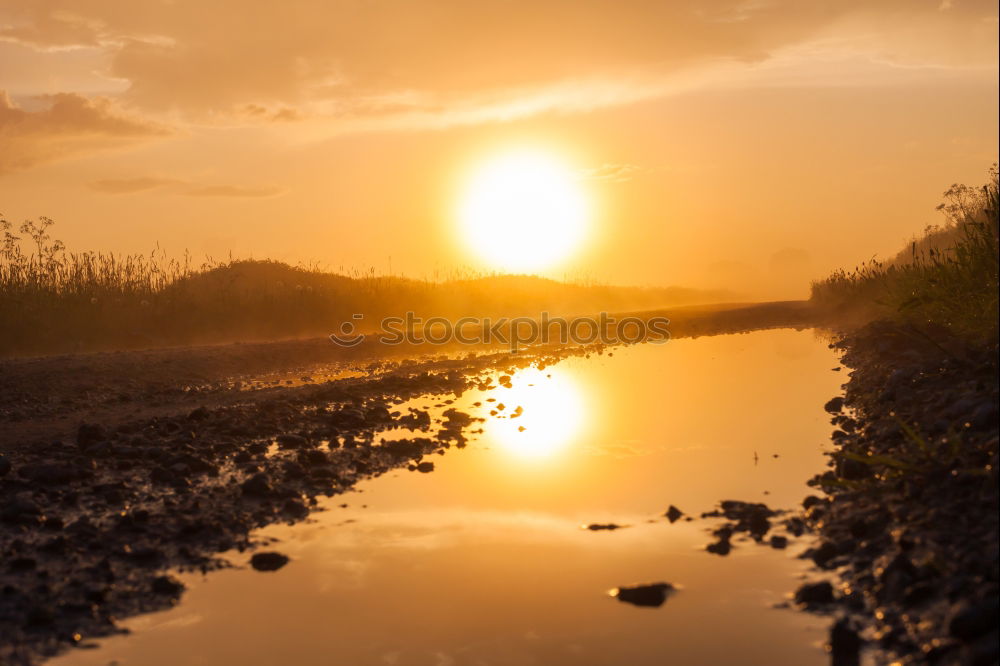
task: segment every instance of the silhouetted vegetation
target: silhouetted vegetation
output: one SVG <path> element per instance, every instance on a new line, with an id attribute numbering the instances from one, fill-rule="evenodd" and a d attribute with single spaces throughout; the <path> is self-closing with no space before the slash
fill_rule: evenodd
<path id="1" fill-rule="evenodd" d="M 824 280 L 813 283 L 811 301 L 838 316 L 867 320 L 882 318 L 921 326 L 941 327 L 956 335 L 973 340 L 991 340 L 997 337 L 998 295 L 998 172 L 995 164 L 991 169 L 989 183 L 979 188 L 955 184 L 944 193 L 945 201 L 939 207 L 946 217 L 946 224 L 927 228 L 921 238 L 913 240 L 909 247 L 887 262 L 871 260 L 850 271 L 840 270 Z"/>
<path id="2" fill-rule="evenodd" d="M 161 250 L 144 255 L 68 251 L 63 243 L 51 237 L 53 221 L 45 217 L 23 223 L 16 233 L 12 224 L 0 217 L 0 315 L 5 323 L 0 332 L 0 355 L 29 354 L 259 340 L 328 335 L 356 314 L 364 315 L 359 328 L 374 327 L 380 318 L 412 312 L 421 317 L 441 316 L 452 319 L 461 317 L 538 316 L 543 310 L 562 315 L 587 314 L 603 310 L 620 311 L 732 300 L 731 294 L 680 288 L 632 288 L 566 283 L 535 277 L 461 275 L 439 282 L 376 275 L 373 271 L 343 275 L 271 261 L 249 260 L 208 261 L 196 266 L 188 255 L 179 260 L 168 258 Z"/>

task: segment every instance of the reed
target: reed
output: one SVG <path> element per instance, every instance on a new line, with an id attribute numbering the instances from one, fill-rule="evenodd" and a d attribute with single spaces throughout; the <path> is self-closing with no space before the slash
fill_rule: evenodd
<path id="1" fill-rule="evenodd" d="M 884 262 L 872 259 L 857 266 L 851 271 L 840 270 L 812 284 L 811 301 L 837 316 L 866 319 L 885 318 L 923 327 L 940 328 L 970 340 L 995 340 L 997 336 L 998 293 L 998 172 L 995 164 L 990 170 L 988 183 L 979 188 L 955 184 L 944 195 L 945 201 L 938 207 L 947 217 L 944 225 L 932 227 L 891 260 Z"/>

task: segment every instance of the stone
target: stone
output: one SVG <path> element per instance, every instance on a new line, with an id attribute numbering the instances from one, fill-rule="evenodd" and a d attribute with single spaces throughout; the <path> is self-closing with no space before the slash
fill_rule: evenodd
<path id="1" fill-rule="evenodd" d="M 618 588 L 614 591 L 614 595 L 619 601 L 645 607 L 660 607 L 675 589 L 672 584 L 662 583 L 645 584 Z"/>
<path id="2" fill-rule="evenodd" d="M 278 552 L 261 552 L 254 554 L 251 558 L 250 563 L 253 568 L 258 571 L 267 572 L 275 571 L 282 568 L 290 561 L 288 557 Z"/>
<path id="3" fill-rule="evenodd" d="M 243 482 L 241 487 L 243 495 L 256 496 L 264 496 L 271 493 L 271 486 L 267 475 L 262 473 L 258 473 Z"/>
<path id="4" fill-rule="evenodd" d="M 805 583 L 795 593 L 795 602 L 804 605 L 826 604 L 833 603 L 835 599 L 833 587 L 831 583 L 827 581 L 822 581 L 813 583 Z"/>

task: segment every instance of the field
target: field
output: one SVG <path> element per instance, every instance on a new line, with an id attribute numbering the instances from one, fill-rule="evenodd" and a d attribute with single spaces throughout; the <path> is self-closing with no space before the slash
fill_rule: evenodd
<path id="1" fill-rule="evenodd" d="M 8 356 L 270 340 L 325 336 L 337 330 L 343 321 L 359 321 L 362 332 L 386 316 L 403 316 L 407 311 L 424 318 L 539 316 L 542 311 L 564 316 L 606 311 L 646 310 L 668 306 L 733 301 L 733 293 L 677 287 L 645 288 L 562 282 L 530 276 L 457 274 L 439 282 L 378 275 L 373 271 L 353 271 L 348 275 L 265 260 L 210 260 L 196 266 L 190 255 L 175 260 L 158 251 L 142 255 L 68 251 L 62 242 L 52 238 L 53 221 L 45 217 L 23 223 L 15 236 L 11 222 L 0 220 L 4 237 L 0 249 L 0 312 L 6 324 L 0 332 L 0 356 Z"/>

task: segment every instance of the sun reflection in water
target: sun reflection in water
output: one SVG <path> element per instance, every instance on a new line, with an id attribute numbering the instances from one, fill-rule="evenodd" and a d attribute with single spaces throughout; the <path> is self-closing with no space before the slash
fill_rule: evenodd
<path id="1" fill-rule="evenodd" d="M 567 446 L 582 429 L 585 411 L 583 395 L 577 383 L 571 376 L 554 368 L 542 371 L 532 368 L 517 372 L 512 378 L 510 388 L 499 388 L 489 394 L 496 402 L 483 402 L 484 416 L 494 409 L 497 413 L 489 417 L 486 432 L 489 441 L 520 457 L 539 458 L 551 456 Z"/>

